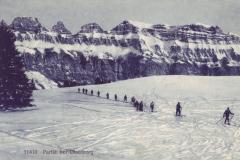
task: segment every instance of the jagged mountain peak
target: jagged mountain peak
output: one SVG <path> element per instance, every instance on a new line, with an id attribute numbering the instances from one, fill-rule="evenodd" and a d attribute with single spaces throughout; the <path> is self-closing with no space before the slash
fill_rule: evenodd
<path id="1" fill-rule="evenodd" d="M 162 23 L 161 27 L 159 23 L 159 25 L 155 25 L 151 24 L 138 21 L 132 20 L 125 20 L 111 30 L 111 32 L 115 34 L 124 35 L 130 33 L 135 33 L 135 34 L 142 30 L 148 29 L 146 30 L 148 30 L 164 28 L 165 29 L 169 27 L 167 25 L 163 25 Z"/>
<path id="2" fill-rule="evenodd" d="M 124 35 L 130 33 L 137 33 L 138 31 L 138 27 L 133 24 L 135 23 L 131 23 L 134 21 L 125 20 L 111 30 L 112 33 L 120 35 Z"/>
<path id="3" fill-rule="evenodd" d="M 200 23 L 191 23 L 193 24 L 188 24 L 179 26 L 175 26 L 175 28 L 178 30 L 187 31 L 202 32 L 206 32 L 215 34 L 218 33 L 222 34 L 223 33 L 222 29 L 218 26 L 212 26 Z"/>
<path id="4" fill-rule="evenodd" d="M 191 25 L 202 26 L 206 28 L 208 28 L 212 27 L 212 26 L 202 23 L 196 22 L 198 23 L 193 23 L 189 25 Z"/>
<path id="5" fill-rule="evenodd" d="M 12 28 L 17 31 L 22 32 L 26 32 L 28 31 L 37 33 L 42 31 L 46 31 L 48 30 L 44 27 L 42 25 L 37 18 L 31 17 L 16 17 L 13 21 L 11 25 Z"/>
<path id="6" fill-rule="evenodd" d="M 71 34 L 71 32 L 67 29 L 62 21 L 58 21 L 57 24 L 56 24 L 52 27 L 52 31 L 53 31 L 60 34 Z"/>
<path id="7" fill-rule="evenodd" d="M 171 26 L 166 24 L 156 24 L 151 26 L 153 27 L 151 28 L 159 30 L 160 29 L 165 29 L 163 30 L 171 28 Z"/>
<path id="8" fill-rule="evenodd" d="M 153 24 L 151 24 L 143 22 L 132 20 L 127 20 L 123 21 L 126 23 L 126 22 L 133 25 L 138 28 L 140 29 L 147 28 L 152 28 Z"/>
<path id="9" fill-rule="evenodd" d="M 103 33 L 104 31 L 99 24 L 95 23 L 90 23 L 83 25 L 78 33 L 93 33 L 94 32 L 99 33 Z"/>

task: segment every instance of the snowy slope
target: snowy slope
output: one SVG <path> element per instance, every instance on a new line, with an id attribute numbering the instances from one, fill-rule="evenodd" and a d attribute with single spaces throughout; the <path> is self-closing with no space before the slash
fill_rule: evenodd
<path id="1" fill-rule="evenodd" d="M 229 106 L 235 114 L 232 124 L 240 124 L 240 101 L 239 97 L 240 93 L 240 77 L 210 77 L 188 76 L 156 76 L 123 81 L 103 85 L 87 86 L 79 87 L 101 91 L 101 95 L 105 97 L 106 91 L 110 93 L 111 100 L 116 92 L 122 100 L 123 95 L 134 96 L 148 104 L 153 100 L 156 104 L 156 112 L 152 113 L 148 113 L 148 107 L 144 108 L 146 112 L 136 112 L 130 104 L 84 95 L 76 92 L 78 87 L 35 91 L 34 94 L 35 103 L 38 110 L 10 113 L 0 113 L 0 135 L 1 139 L 0 152 L 1 160 L 14 159 L 18 156 L 18 160 L 33 159 L 54 159 L 63 160 L 67 159 L 71 160 L 88 159 L 114 160 L 118 159 L 139 160 L 194 160 L 238 160 L 240 156 L 240 131 L 238 127 L 234 126 L 223 126 L 221 121 L 217 126 L 216 122 L 220 119 L 225 108 Z M 53 149 L 57 150 L 66 149 L 93 151 L 93 155 L 50 155 L 46 156 L 41 153 L 42 149 Z M 175 106 L 178 100 L 181 102 L 183 107 L 183 113 L 186 117 L 178 118 L 174 118 Z M 24 155 L 23 149 L 36 149 L 39 151 L 37 155 Z"/>
<path id="2" fill-rule="evenodd" d="M 54 81 L 53 81 L 49 79 L 40 73 L 35 71 L 26 71 L 26 76 L 27 74 L 28 79 L 33 80 L 36 89 L 47 89 L 58 88 L 57 82 L 56 84 Z"/>

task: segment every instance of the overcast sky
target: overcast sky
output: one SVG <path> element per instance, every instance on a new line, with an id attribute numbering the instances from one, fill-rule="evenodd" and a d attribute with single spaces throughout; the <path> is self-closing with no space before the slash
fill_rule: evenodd
<path id="1" fill-rule="evenodd" d="M 77 32 L 83 24 L 95 22 L 101 25 L 105 30 L 109 30 L 124 20 L 128 19 L 132 20 L 141 21 L 154 24 L 165 24 L 174 25 L 194 23 L 197 22 L 207 24 L 220 26 L 224 31 L 236 33 L 240 35 L 240 0 L 0 0 L 0 19 L 4 19 L 8 24 L 12 21 L 14 17 L 21 16 L 26 16 L 37 17 L 42 24 L 48 28 L 60 20 L 64 22 L 65 26 L 73 32 Z"/>

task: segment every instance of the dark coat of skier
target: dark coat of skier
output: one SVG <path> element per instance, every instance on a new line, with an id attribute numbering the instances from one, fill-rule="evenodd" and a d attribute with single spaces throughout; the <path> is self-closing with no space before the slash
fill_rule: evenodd
<path id="1" fill-rule="evenodd" d="M 176 106 L 176 116 L 181 116 L 182 107 L 181 106 L 179 101 Z"/>
<path id="2" fill-rule="evenodd" d="M 109 99 L 109 93 L 107 93 L 106 96 L 107 99 Z"/>
<path id="3" fill-rule="evenodd" d="M 134 96 L 131 98 L 132 105 L 133 104 L 134 104 L 136 100 Z"/>
<path id="4" fill-rule="evenodd" d="M 93 90 L 91 90 L 91 94 L 93 97 Z"/>
<path id="5" fill-rule="evenodd" d="M 98 97 L 100 97 L 100 91 L 97 92 Z"/>
<path id="6" fill-rule="evenodd" d="M 141 101 L 139 105 L 139 111 L 143 111 L 143 102 Z"/>
<path id="7" fill-rule="evenodd" d="M 134 106 L 136 109 L 136 111 L 139 111 L 139 102 L 136 100 L 135 99 Z"/>
<path id="8" fill-rule="evenodd" d="M 115 101 L 117 101 L 117 95 L 116 93 L 114 97 Z"/>
<path id="9" fill-rule="evenodd" d="M 124 102 L 127 102 L 127 95 L 125 95 L 124 98 Z"/>
<path id="10" fill-rule="evenodd" d="M 154 110 L 154 103 L 153 100 L 150 104 L 150 107 L 152 113 Z"/>
<path id="11" fill-rule="evenodd" d="M 234 115 L 235 114 L 231 112 L 228 106 L 227 109 L 224 111 L 223 118 L 225 118 L 224 124 L 228 123 L 226 124 L 230 125 L 229 115 L 230 117 L 230 115 Z"/>
<path id="12" fill-rule="evenodd" d="M 78 93 L 80 93 L 80 88 L 78 88 Z"/>

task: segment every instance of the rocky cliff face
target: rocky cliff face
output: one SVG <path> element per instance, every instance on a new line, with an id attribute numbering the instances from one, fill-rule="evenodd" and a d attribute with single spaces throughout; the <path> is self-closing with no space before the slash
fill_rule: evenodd
<path id="1" fill-rule="evenodd" d="M 23 55 L 28 70 L 37 71 L 61 85 L 68 85 L 94 83 L 99 81 L 106 82 L 143 76 L 169 74 L 219 75 L 240 75 L 240 37 L 233 34 L 225 33 L 217 26 L 208 26 L 200 24 L 193 24 L 180 26 L 154 25 L 131 21 L 124 21 L 115 27 L 110 31 L 104 31 L 98 24 L 94 23 L 87 24 L 81 27 L 79 33 L 73 34 L 64 26 L 63 22 L 58 22 L 53 26 L 51 30 L 46 29 L 36 18 L 24 17 L 18 17 L 13 20 L 11 26 L 14 31 L 17 38 L 16 47 Z"/>

